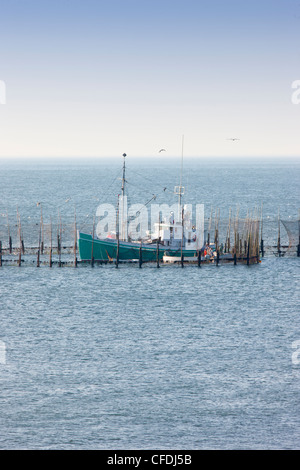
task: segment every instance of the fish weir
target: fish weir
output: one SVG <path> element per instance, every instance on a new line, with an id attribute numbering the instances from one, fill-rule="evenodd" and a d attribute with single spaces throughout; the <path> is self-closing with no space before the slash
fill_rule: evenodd
<path id="1" fill-rule="evenodd" d="M 228 217 L 221 218 L 219 209 L 211 210 L 210 216 L 204 221 L 205 235 L 205 243 L 202 249 L 197 251 L 197 255 L 192 259 L 186 259 L 180 255 L 175 263 L 182 265 L 194 264 L 199 267 L 212 263 L 217 266 L 229 263 L 250 265 L 259 263 L 263 257 L 272 256 L 286 257 L 295 256 L 300 257 L 300 219 L 281 218 L 278 211 L 278 216 L 273 218 L 267 217 L 263 218 L 262 207 L 247 213 L 246 217 L 240 217 L 238 208 L 234 216 L 231 208 Z M 13 224 L 13 217 L 0 218 L 0 267 L 11 265 L 16 265 L 20 267 L 24 264 L 40 267 L 45 266 L 76 266 L 87 263 L 78 258 L 78 245 L 77 236 L 78 228 L 86 233 L 95 234 L 95 217 L 91 220 L 80 219 L 74 210 L 74 216 L 65 216 L 63 219 L 59 211 L 56 224 L 50 215 L 48 221 L 42 211 L 38 222 L 27 221 L 23 217 L 21 225 L 21 211 L 17 208 L 17 221 Z M 142 260 L 142 253 L 139 259 L 130 261 L 114 260 L 91 260 L 90 265 L 99 264 L 137 264 L 141 266 L 148 261 Z M 157 255 L 154 262 L 158 268 L 163 264 L 170 264 L 159 260 Z M 56 230 L 57 242 L 53 244 L 53 234 Z M 212 253 L 210 257 L 205 249 L 210 249 Z"/>

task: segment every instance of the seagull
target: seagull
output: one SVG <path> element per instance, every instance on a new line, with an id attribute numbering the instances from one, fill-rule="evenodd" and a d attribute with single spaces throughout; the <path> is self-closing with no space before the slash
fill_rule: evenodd
<path id="1" fill-rule="evenodd" d="M 167 151 L 165 149 L 161 149 L 160 148 L 159 153 L 163 151 Z"/>
<path id="2" fill-rule="evenodd" d="M 237 140 L 241 140 L 238 138 L 228 138 L 230 139 L 226 139 L 229 140 L 236 141 Z"/>

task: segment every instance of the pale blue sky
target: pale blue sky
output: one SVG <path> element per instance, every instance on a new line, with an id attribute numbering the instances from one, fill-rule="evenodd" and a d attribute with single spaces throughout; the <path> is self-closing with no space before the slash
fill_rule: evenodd
<path id="1" fill-rule="evenodd" d="M 81 0 L 0 0 L 0 79 L 6 83 L 6 105 L 0 105 L 0 157 L 93 157 L 118 156 L 125 152 L 134 157 L 152 156 L 158 158 L 158 149 L 165 148 L 164 156 L 178 156 L 181 152 L 181 135 L 185 136 L 184 152 L 187 156 L 250 157 L 300 156 L 300 105 L 291 104 L 292 82 L 300 79 L 300 0 L 213 1 L 193 0 Z M 234 142 L 227 140 L 232 137 L 241 139 Z"/>

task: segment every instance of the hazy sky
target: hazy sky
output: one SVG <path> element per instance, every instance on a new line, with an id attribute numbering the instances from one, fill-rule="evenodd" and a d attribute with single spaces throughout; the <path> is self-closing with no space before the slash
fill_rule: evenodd
<path id="1" fill-rule="evenodd" d="M 79 0 L 0 0 L 0 79 L 6 84 L 6 104 L 0 104 L 0 157 L 66 157 L 118 156 L 125 152 L 131 156 L 158 156 L 158 150 L 165 147 L 164 157 L 181 155 L 181 137 L 185 136 L 184 152 L 186 156 L 231 156 L 235 157 L 300 156 L 300 104 L 292 104 L 292 82 L 300 79 L 300 0 Z M 240 138 L 232 142 L 228 138 Z"/>

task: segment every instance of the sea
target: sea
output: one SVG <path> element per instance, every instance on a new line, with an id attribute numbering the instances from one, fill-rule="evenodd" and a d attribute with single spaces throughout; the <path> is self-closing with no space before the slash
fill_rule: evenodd
<path id="1" fill-rule="evenodd" d="M 276 254 L 278 218 L 297 222 L 300 204 L 299 177 L 299 160 L 278 159 L 228 160 L 186 158 L 183 163 L 182 182 L 185 187 L 184 200 L 192 204 L 204 204 L 206 218 L 217 209 L 225 219 L 231 211 L 246 216 L 248 211 L 262 210 L 269 250 L 258 264 L 185 265 L 154 265 L 120 264 L 117 270 L 114 264 L 80 264 L 49 267 L 46 261 L 38 269 L 34 263 L 4 263 L 0 269 L 0 450 L 81 450 L 146 449 L 295 450 L 300 448 L 300 397 L 299 258 L 294 250 L 281 257 Z M 8 220 L 13 231 L 19 216 L 25 233 L 38 226 L 42 212 L 44 221 L 56 221 L 59 212 L 61 219 L 73 222 L 75 209 L 78 227 L 84 228 L 93 218 L 100 202 L 115 204 L 121 185 L 123 156 L 114 159 L 50 160 L 0 160 L 0 233 L 6 233 Z M 131 203 L 143 204 L 155 195 L 157 202 L 174 202 L 174 187 L 180 183 L 181 158 L 131 158 L 126 156 L 126 186 Z M 281 224 L 281 238 L 287 238 L 285 227 Z"/>

